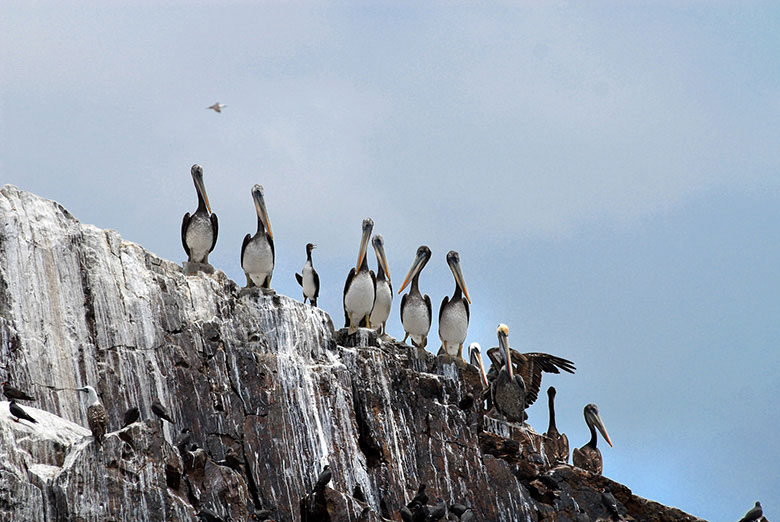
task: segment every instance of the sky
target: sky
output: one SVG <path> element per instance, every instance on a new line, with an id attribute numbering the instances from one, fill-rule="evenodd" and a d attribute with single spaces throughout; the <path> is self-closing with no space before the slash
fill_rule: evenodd
<path id="1" fill-rule="evenodd" d="M 208 196 L 220 222 L 220 237 L 209 261 L 239 283 L 245 282 L 238 259 L 243 236 L 256 230 L 251 185 L 263 184 L 276 247 L 275 289 L 284 295 L 301 296 L 293 275 L 305 262 L 305 243 L 317 243 L 313 261 L 322 281 L 320 304 L 341 326 L 343 280 L 356 261 L 362 219 L 370 216 L 385 240 L 394 288 L 398 289 L 421 243 L 434 253 L 419 282 L 436 308 L 455 286 L 445 260 L 447 250 L 458 250 L 472 301 L 468 340 L 495 347 L 497 323 L 509 324 L 511 345 L 518 350 L 549 352 L 575 361 L 577 374 L 544 377 L 557 391 L 558 426 L 576 448 L 589 439 L 581 409 L 595 401 L 615 446 L 601 443 L 605 474 L 641 495 L 710 520 L 737 520 L 759 499 L 769 520 L 780 519 L 780 414 L 780 268 L 780 8 L 770 2 L 376 2 L 372 3 L 166 2 L 3 2 L 0 24 L 0 180 L 58 201 L 83 222 L 113 229 L 166 259 L 186 260 L 180 239 L 181 217 L 198 205 L 189 167 L 202 164 Z M 542 400 L 529 409 L 530 423 L 538 432 L 547 429 L 546 403 Z M 387 332 L 403 338 L 396 295 Z M 205 109 L 217 100 L 227 106 L 220 115 Z M 430 349 L 438 349 L 435 316 Z"/>

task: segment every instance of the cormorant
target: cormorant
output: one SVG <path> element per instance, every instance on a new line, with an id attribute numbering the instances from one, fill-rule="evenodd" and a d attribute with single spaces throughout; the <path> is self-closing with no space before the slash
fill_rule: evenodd
<path id="1" fill-rule="evenodd" d="M 308 298 L 311 305 L 316 307 L 320 286 L 319 275 L 313 267 L 312 260 L 312 250 L 318 247 L 309 242 L 306 246 L 307 260 L 302 270 L 302 274 L 295 273 L 296 280 L 302 288 L 303 294 L 303 303 Z"/>
<path id="2" fill-rule="evenodd" d="M 569 445 L 567 436 L 558 432 L 555 421 L 555 415 L 554 402 L 556 391 L 554 387 L 550 386 L 547 391 L 548 396 L 549 418 L 549 424 L 548 429 L 545 435 L 549 440 L 545 442 L 545 447 L 549 446 L 551 451 L 548 453 L 552 458 L 554 462 L 559 462 L 568 463 Z"/>

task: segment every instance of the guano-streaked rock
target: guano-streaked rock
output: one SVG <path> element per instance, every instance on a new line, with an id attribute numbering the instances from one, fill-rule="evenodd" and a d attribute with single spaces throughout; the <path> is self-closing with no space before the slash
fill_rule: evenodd
<path id="1" fill-rule="evenodd" d="M 399 509 L 414 497 L 418 484 L 426 484 L 431 499 L 470 505 L 478 521 L 595 520 L 610 515 L 600 498 L 608 486 L 628 520 L 695 521 L 699 519 L 634 496 L 624 485 L 565 466 L 551 467 L 541 434 L 484 417 L 479 407 L 480 377 L 475 369 L 390 340 L 382 340 L 364 328 L 352 337 L 335 330 L 327 313 L 287 297 L 250 292 L 240 297 L 238 286 L 220 271 L 187 276 L 180 266 L 157 257 L 113 232 L 80 223 L 58 204 L 7 185 L 0 190 L 0 355 L 6 378 L 37 396 L 36 408 L 26 407 L 40 424 L 15 423 L 0 402 L 0 520 L 48 521 L 197 520 L 201 511 L 226 520 L 251 520 L 254 513 L 269 509 L 275 520 L 375 521 L 398 517 Z M 96 446 L 87 428 L 86 409 L 74 389 L 87 384 L 95 387 L 108 413 L 108 430 L 102 447 Z M 311 513 L 305 509 L 318 473 L 328 463 L 334 474 Z M 150 413 L 154 400 L 166 405 L 174 423 L 162 422 Z M 142 419 L 121 430 L 123 412 L 137 404 Z M 352 498 L 357 485 L 365 500 Z"/>

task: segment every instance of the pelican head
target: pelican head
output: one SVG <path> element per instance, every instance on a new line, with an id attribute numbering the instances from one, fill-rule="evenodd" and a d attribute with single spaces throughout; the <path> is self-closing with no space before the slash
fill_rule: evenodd
<path id="1" fill-rule="evenodd" d="M 211 212 L 209 201 L 206 193 L 205 186 L 203 179 L 203 170 L 201 166 L 195 163 L 191 168 L 191 173 L 195 186 L 196 190 L 200 196 L 203 200 L 209 213 Z"/>
<path id="2" fill-rule="evenodd" d="M 83 386 L 85 387 L 78 388 L 77 391 L 87 393 L 89 397 L 87 397 L 89 404 L 94 404 L 100 402 L 97 395 L 96 390 L 91 386 Z"/>
<path id="3" fill-rule="evenodd" d="M 447 262 L 453 274 L 456 283 L 463 293 L 469 303 L 471 303 L 470 297 L 467 291 L 461 268 L 459 255 L 457 251 L 452 250 L 447 253 Z"/>
<path id="4" fill-rule="evenodd" d="M 359 255 L 356 267 L 356 271 L 359 271 L 366 253 L 367 248 L 368 244 L 374 224 L 373 220 L 370 218 L 365 218 L 362 223 L 362 233 L 359 252 Z"/>
<path id="5" fill-rule="evenodd" d="M 472 342 L 469 346 L 468 350 L 469 352 L 470 364 L 474 365 L 479 370 L 481 378 L 484 388 L 488 388 L 489 386 L 483 364 L 481 354 L 481 348 L 480 344 L 476 342 Z"/>
<path id="6" fill-rule="evenodd" d="M 262 221 L 269 238 L 273 240 L 273 235 L 264 199 L 264 190 L 262 186 L 256 183 L 251 190 L 258 218 Z"/>
<path id="7" fill-rule="evenodd" d="M 372 239 L 372 244 L 376 253 L 378 261 L 381 264 L 389 282 L 390 276 L 388 264 L 384 248 L 384 240 L 382 234 L 376 234 Z"/>
<path id="8" fill-rule="evenodd" d="M 420 273 L 431 257 L 431 251 L 428 246 L 423 245 L 419 247 L 416 253 L 415 259 L 401 287 L 398 292 L 399 295 L 408 284 L 412 280 Z"/>
<path id="9" fill-rule="evenodd" d="M 513 380 L 513 366 L 511 360 L 511 354 L 508 342 L 508 326 L 502 323 L 497 326 L 497 335 L 501 354 L 503 356 L 505 365 L 506 365 L 510 380 Z"/>
<path id="10" fill-rule="evenodd" d="M 608 444 L 612 447 L 612 443 L 601 418 L 596 404 L 591 403 L 585 406 L 584 410 L 584 414 L 586 422 L 589 427 L 595 427 L 602 435 Z"/>

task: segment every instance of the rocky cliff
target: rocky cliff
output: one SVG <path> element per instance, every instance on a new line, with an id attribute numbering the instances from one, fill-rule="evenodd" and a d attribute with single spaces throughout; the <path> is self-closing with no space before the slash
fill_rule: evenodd
<path id="1" fill-rule="evenodd" d="M 0 198 L 0 376 L 35 395 L 38 401 L 22 405 L 39 422 L 13 421 L 6 402 L 0 403 L 0 520 L 27 521 L 232 520 L 400 520 L 399 509 L 415 496 L 419 484 L 426 484 L 431 503 L 470 505 L 477 521 L 579 521 L 598 520 L 693 521 L 699 519 L 633 495 L 627 487 L 566 465 L 553 466 L 546 457 L 543 435 L 485 417 L 479 403 L 480 381 L 477 371 L 392 341 L 381 341 L 366 329 L 351 337 L 335 330 L 327 313 L 287 297 L 245 293 L 222 273 L 187 276 L 178 265 L 157 257 L 113 232 L 80 223 L 58 204 L 5 185 Z M 96 444 L 87 427 L 86 404 L 74 389 L 89 384 L 96 388 L 108 412 L 108 432 L 101 447 Z M 333 471 L 332 482 L 316 495 L 310 495 L 320 469 L 327 463 Z M 141 420 L 121 430 L 122 415 L 129 406 L 140 406 Z M 166 406 L 174 422 L 163 422 L 150 413 L 155 400 Z M 606 488 L 615 496 L 617 515 L 603 498 Z"/>

